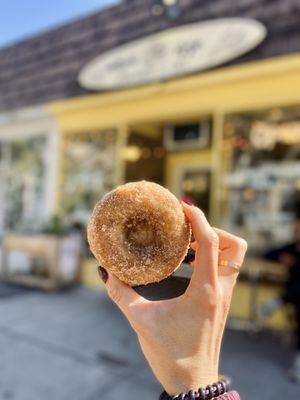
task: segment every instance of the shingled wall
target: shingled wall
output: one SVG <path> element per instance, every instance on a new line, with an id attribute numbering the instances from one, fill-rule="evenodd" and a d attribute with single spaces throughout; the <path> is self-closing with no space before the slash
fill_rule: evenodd
<path id="1" fill-rule="evenodd" d="M 78 85 L 77 78 L 80 69 L 89 61 L 103 52 L 124 43 L 176 25 L 216 18 L 239 16 L 258 19 L 266 25 L 268 32 L 267 38 L 260 46 L 230 64 L 236 64 L 300 51 L 300 0 L 178 0 L 182 11 L 181 17 L 175 21 L 171 21 L 163 17 L 155 17 L 151 15 L 150 8 L 151 0 L 126 0 L 115 6 L 21 42 L 0 50 L 0 111 L 10 110 L 60 99 L 83 95 L 89 93 Z"/>

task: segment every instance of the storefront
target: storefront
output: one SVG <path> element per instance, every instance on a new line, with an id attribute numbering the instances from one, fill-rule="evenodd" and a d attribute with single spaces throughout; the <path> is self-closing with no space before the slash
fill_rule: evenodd
<path id="1" fill-rule="evenodd" d="M 54 103 L 49 106 L 49 111 L 54 114 L 63 137 L 61 152 L 62 164 L 77 143 L 89 144 L 92 152 L 97 143 L 102 146 L 107 168 L 115 173 L 109 179 L 113 185 L 119 182 L 141 179 L 151 179 L 167 185 L 179 197 L 185 193 L 195 197 L 199 196 L 199 203 L 204 202 L 213 223 L 220 223 L 227 198 L 225 194 L 234 184 L 227 176 L 225 184 L 221 182 L 226 172 L 237 166 L 240 170 L 242 165 L 241 154 L 236 154 L 239 147 L 253 147 L 259 154 L 260 146 L 268 155 L 267 160 L 278 160 L 278 155 L 273 154 L 276 143 L 264 143 L 265 137 L 293 147 L 298 143 L 299 135 L 297 122 L 299 117 L 297 105 L 300 97 L 294 85 L 299 82 L 299 72 L 300 56 L 294 55 L 270 60 L 203 73 L 194 77 L 188 77 L 157 85 L 142 87 L 126 91 L 88 96 Z M 69 181 L 68 175 L 72 175 L 72 167 L 64 165 L 62 169 L 60 199 L 57 207 L 62 207 L 67 196 L 63 192 L 68 189 L 62 180 Z M 82 150 L 77 155 L 77 166 L 86 161 L 92 163 L 93 158 L 85 147 L 79 146 Z M 190 134 L 196 136 L 195 130 L 202 130 L 202 141 L 186 139 L 186 135 Z M 194 170 L 200 175 L 199 182 L 188 182 L 198 178 L 193 175 Z M 196 186 L 201 194 L 190 193 Z M 169 135 L 170 129 L 177 134 L 175 138 Z M 268 134 L 272 129 L 281 133 Z M 98 168 L 91 167 L 95 175 Z M 117 151 L 120 157 L 114 157 Z M 261 157 L 267 159 L 262 152 Z M 297 173 L 295 169 L 295 181 Z"/>
<path id="2" fill-rule="evenodd" d="M 117 136 L 114 149 L 120 155 L 116 159 L 107 151 L 106 156 L 117 163 L 112 168 L 115 174 L 110 181 L 113 185 L 131 180 L 148 179 L 164 184 L 179 197 L 190 196 L 206 211 L 212 224 L 225 227 L 247 238 L 250 244 L 249 255 L 256 259 L 266 249 L 292 239 L 293 206 L 292 202 L 297 200 L 299 185 L 299 142 L 300 94 L 295 88 L 300 82 L 300 56 L 293 55 L 205 73 L 197 76 L 184 78 L 158 85 L 147 86 L 120 92 L 95 95 L 51 104 L 50 109 L 55 115 L 60 129 L 65 139 L 61 157 L 70 152 L 70 145 L 82 140 L 88 143 L 93 135 L 95 141 L 106 138 L 107 132 Z M 187 140 L 181 144 L 181 130 L 190 131 L 191 136 L 196 128 L 202 130 L 204 139 L 186 146 Z M 59 209 L 68 197 L 65 192 L 69 174 L 67 168 L 62 170 Z M 81 276 L 84 282 L 97 285 L 97 278 L 87 267 Z M 177 141 L 170 142 L 169 132 L 172 127 L 177 129 Z M 247 308 L 238 306 L 240 299 L 236 304 L 236 314 L 242 316 Z M 259 299 L 267 295 L 277 289 L 270 288 L 258 295 Z M 251 293 L 242 294 L 245 303 L 249 303 Z M 272 323 L 281 324 L 280 315 Z M 97 168 L 93 168 L 96 183 Z"/>
<path id="3" fill-rule="evenodd" d="M 97 71 L 92 73 L 92 83 L 81 75 L 87 64 L 97 56 L 96 51 L 84 61 L 77 54 L 79 67 L 69 83 L 66 63 L 65 84 L 75 94 L 44 99 L 44 127 L 38 126 L 37 121 L 40 117 L 34 118 L 35 129 L 23 123 L 22 115 L 17 117 L 18 133 L 17 141 L 22 148 L 23 139 L 30 140 L 30 153 L 22 156 L 34 170 L 27 173 L 32 177 L 25 182 L 12 179 L 16 188 L 20 185 L 25 204 L 31 204 L 29 208 L 24 207 L 24 217 L 8 218 L 7 207 L 23 210 L 17 203 L 4 201 L 0 217 L 0 227 L 17 228 L 14 221 L 33 220 L 31 213 L 35 210 L 42 222 L 54 214 L 59 214 L 67 226 L 85 226 L 95 202 L 118 184 L 143 179 L 155 181 L 167 187 L 178 197 L 188 196 L 207 213 L 212 224 L 226 228 L 246 238 L 249 243 L 248 275 L 237 285 L 231 313 L 234 317 L 252 320 L 253 300 L 258 301 L 280 290 L 280 285 L 269 285 L 257 290 L 257 270 L 252 270 L 266 249 L 292 239 L 292 225 L 300 191 L 300 60 L 299 49 L 290 47 L 288 51 L 277 40 L 281 33 L 268 24 L 265 34 L 253 45 L 253 36 L 242 27 L 244 36 L 231 35 L 221 36 L 205 55 L 211 64 L 200 65 L 181 61 L 193 57 L 181 51 L 193 54 L 203 51 L 203 47 L 190 34 L 183 47 L 175 46 L 180 56 L 180 63 L 173 57 L 166 68 L 162 47 L 157 45 L 151 49 L 156 53 L 144 52 L 142 74 L 140 61 L 135 57 L 136 48 L 129 47 L 131 53 L 119 53 L 112 59 L 104 52 Z M 3 172 L 30 168 L 12 161 L 22 150 L 11 144 L 11 133 L 15 128 L 4 120 L 0 133 L 0 145 L 9 147 L 10 160 L 1 159 L 1 178 L 9 190 L 10 178 Z M 81 283 L 98 287 L 95 263 L 88 257 L 81 267 Z M 281 327 L 287 324 L 285 315 L 279 314 L 269 321 L 272 326 Z M 166 34 L 172 36 L 170 47 L 174 41 L 173 22 L 160 25 L 153 17 L 158 25 L 154 31 L 170 28 Z M 266 266 L 267 275 L 276 275 L 279 266 Z M 35 204 L 40 204 L 43 197 L 49 202 L 40 213 Z M 138 44 L 138 55 L 149 41 L 144 33 L 145 41 Z M 51 166 L 39 159 L 42 153 L 51 160 Z M 81 83 L 86 90 L 75 86 L 78 76 Z M 223 47 L 233 51 L 229 58 Z M 8 144 L 4 138 L 6 131 L 10 137 Z M 81 46 L 88 44 L 81 37 Z M 2 191 L 1 196 L 13 197 Z M 121 5 L 106 13 L 117 11 Z M 240 10 L 239 16 L 248 16 Z M 242 49 L 240 42 L 248 45 Z M 86 28 L 81 28 L 82 37 Z M 219 50 L 215 58 L 217 44 Z M 114 51 L 113 43 L 109 48 Z"/>

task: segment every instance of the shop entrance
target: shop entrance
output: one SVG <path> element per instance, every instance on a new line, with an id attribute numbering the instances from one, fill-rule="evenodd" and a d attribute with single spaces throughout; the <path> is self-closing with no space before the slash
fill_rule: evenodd
<path id="1" fill-rule="evenodd" d="M 123 160 L 125 160 L 125 182 L 136 181 L 144 179 L 158 183 L 168 188 L 179 198 L 185 198 L 201 208 L 209 216 L 211 199 L 210 193 L 211 189 L 211 134 L 212 124 L 210 118 L 199 120 L 191 120 L 180 122 L 162 122 L 158 124 L 147 124 L 131 126 L 128 133 L 127 144 L 124 149 Z"/>
<path id="2" fill-rule="evenodd" d="M 162 185 L 165 184 L 164 174 L 166 157 L 166 153 L 163 142 L 163 126 L 159 125 L 137 125 L 130 128 L 126 146 L 123 150 L 123 158 L 125 161 L 125 181 L 128 182 L 143 180 L 152 181 Z"/>

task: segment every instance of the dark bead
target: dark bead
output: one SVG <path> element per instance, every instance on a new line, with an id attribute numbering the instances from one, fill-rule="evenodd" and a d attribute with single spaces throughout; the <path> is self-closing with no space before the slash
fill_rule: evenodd
<path id="1" fill-rule="evenodd" d="M 199 399 L 202 400 L 206 400 L 206 392 L 204 388 L 199 388 L 198 393 L 199 391 Z"/>
<path id="2" fill-rule="evenodd" d="M 192 390 L 189 391 L 188 394 L 182 393 L 173 396 L 169 396 L 166 391 L 162 392 L 158 400 L 208 400 L 216 398 L 229 391 L 230 389 L 230 382 L 226 377 L 217 382 L 207 386 L 206 389 L 200 387 L 196 393 Z"/>
<path id="3" fill-rule="evenodd" d="M 165 392 L 167 391 L 163 391 L 160 396 L 159 399 L 160 400 L 169 400 L 170 398 L 170 396 Z"/>
<path id="4" fill-rule="evenodd" d="M 217 394 L 218 388 L 217 383 L 213 383 L 211 386 L 214 394 L 214 398 Z"/>
<path id="5" fill-rule="evenodd" d="M 224 390 L 224 393 L 228 391 L 228 387 L 227 382 L 228 381 L 224 380 L 222 382 Z"/>
<path id="6" fill-rule="evenodd" d="M 221 390 L 221 394 L 224 394 L 226 391 L 226 383 L 224 381 L 220 381 L 220 384 L 222 388 Z"/>
<path id="7" fill-rule="evenodd" d="M 207 399 L 213 399 L 214 395 L 214 391 L 212 385 L 208 385 L 206 388 L 207 393 L 208 391 Z"/>
<path id="8" fill-rule="evenodd" d="M 223 392 L 222 393 L 223 388 L 221 384 L 219 383 L 221 382 L 218 382 L 215 384 L 216 388 L 216 396 L 220 396 Z"/>

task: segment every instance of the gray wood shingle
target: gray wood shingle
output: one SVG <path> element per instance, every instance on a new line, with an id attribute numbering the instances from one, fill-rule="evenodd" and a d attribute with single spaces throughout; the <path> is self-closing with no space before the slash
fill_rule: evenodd
<path id="1" fill-rule="evenodd" d="M 74 97 L 89 93 L 77 84 L 77 77 L 80 70 L 86 63 L 106 50 L 135 39 L 170 27 L 191 22 L 223 17 L 229 17 L 238 16 L 256 18 L 265 24 L 268 30 L 268 37 L 262 44 L 252 51 L 231 63 L 232 64 L 242 63 L 300 51 L 300 0 L 179 0 L 179 4 L 182 10 L 181 18 L 173 22 L 163 17 L 152 17 L 150 10 L 151 0 L 127 0 L 113 7 L 104 10 L 2 49 L 0 49 L 0 111 L 15 109 L 58 99 Z"/>

